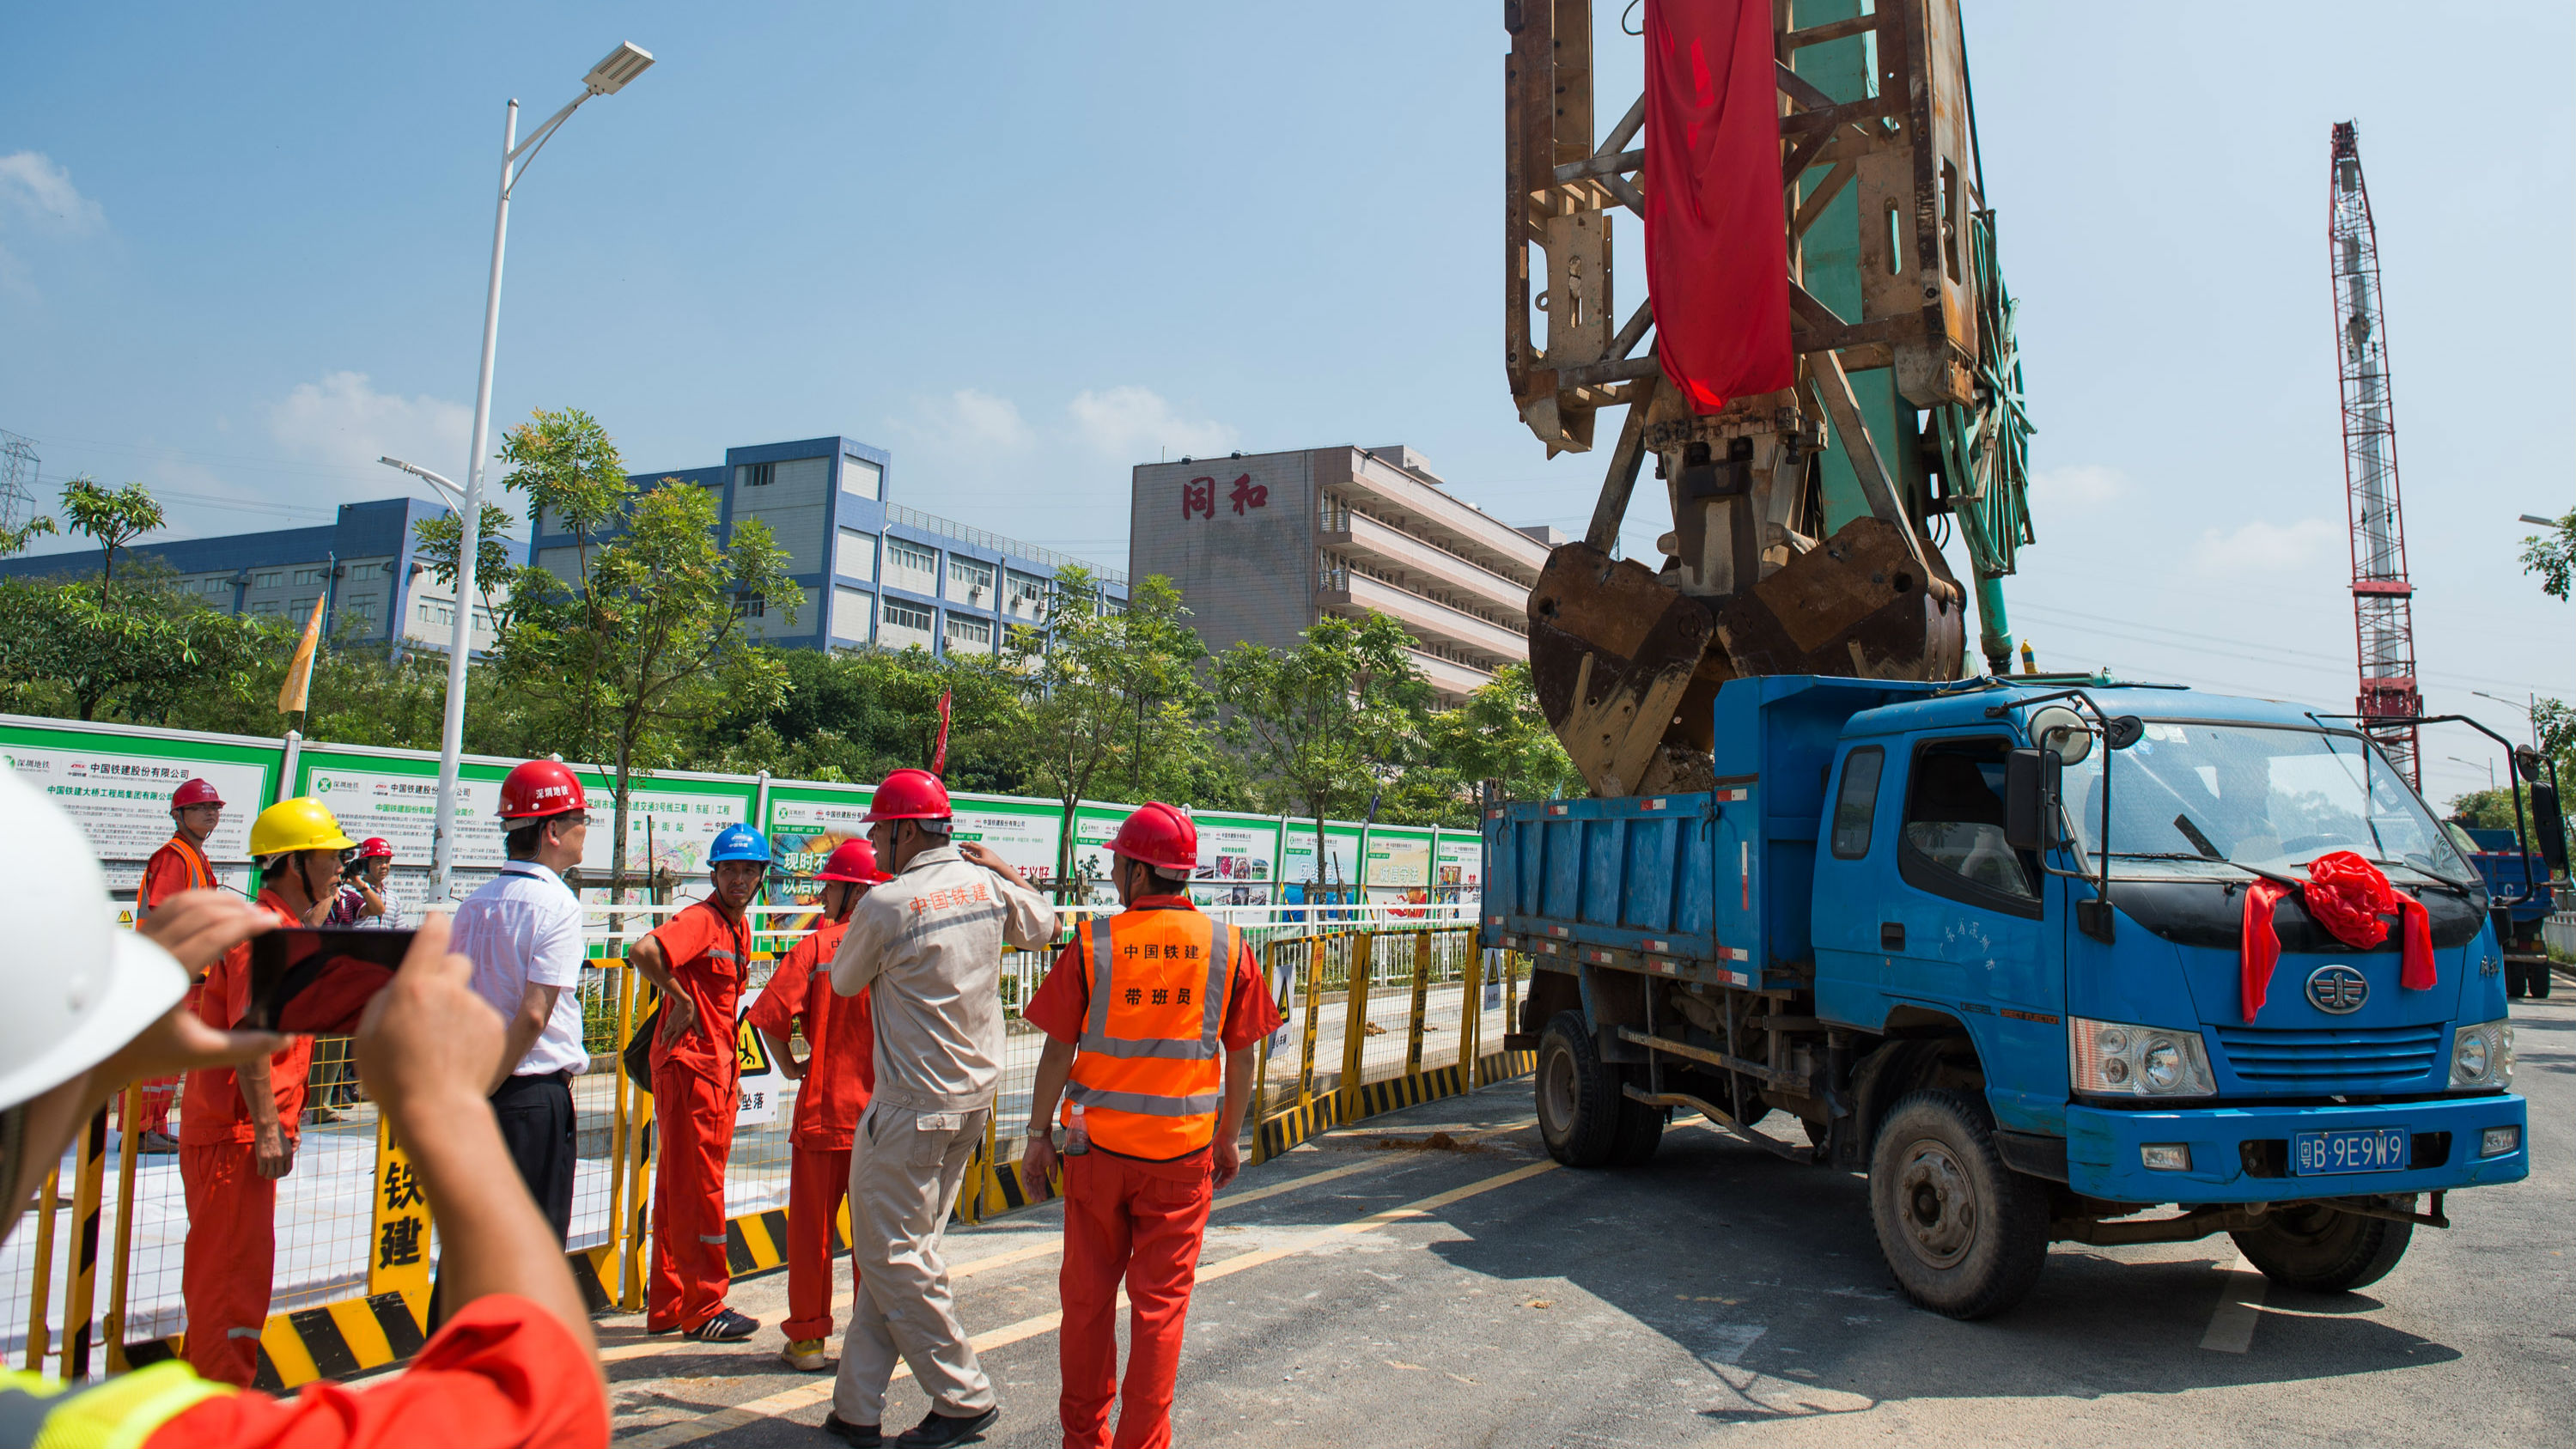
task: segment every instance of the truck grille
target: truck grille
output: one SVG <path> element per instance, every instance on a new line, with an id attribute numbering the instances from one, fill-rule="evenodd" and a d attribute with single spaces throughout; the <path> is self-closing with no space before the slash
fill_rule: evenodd
<path id="1" fill-rule="evenodd" d="M 2220 1047 L 2236 1077 L 2249 1084 L 2323 1088 L 2414 1083 L 2433 1070 L 2443 1045 L 2443 1027 L 2434 1025 L 2371 1029 L 2273 1030 L 2217 1027 Z"/>

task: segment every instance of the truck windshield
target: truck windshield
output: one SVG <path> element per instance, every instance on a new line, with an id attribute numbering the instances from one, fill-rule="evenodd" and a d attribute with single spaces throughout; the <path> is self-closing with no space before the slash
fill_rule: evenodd
<path id="1" fill-rule="evenodd" d="M 2467 888 L 2476 875 L 2421 802 L 2379 754 L 2354 735 L 2316 730 L 2186 722 L 2147 722 L 2141 739 L 2118 755 L 2111 792 L 2110 846 L 2115 876 L 2226 869 L 2208 859 L 2214 853 L 2235 866 L 2288 873 L 2331 851 L 2352 851 L 2386 868 L 2398 867 Z M 2097 748 L 2083 763 L 2065 768 L 2063 796 L 2079 851 L 2100 861 L 2103 751 Z"/>

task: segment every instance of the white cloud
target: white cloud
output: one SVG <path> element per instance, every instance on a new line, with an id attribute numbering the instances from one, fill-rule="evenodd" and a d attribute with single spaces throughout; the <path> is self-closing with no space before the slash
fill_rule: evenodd
<path id="1" fill-rule="evenodd" d="M 1034 441 L 1034 434 L 1012 401 L 968 387 L 942 398 L 917 404 L 912 417 L 896 420 L 895 429 L 935 456 L 988 457 L 992 454 L 1023 451 Z"/>
<path id="2" fill-rule="evenodd" d="M 2216 576 L 2277 577 L 2306 570 L 2335 557 L 2346 546 L 2344 526 L 2324 518 L 2305 518 L 2282 526 L 2258 519 L 2231 529 L 2211 529 L 2204 532 L 2193 561 L 2200 574 Z"/>
<path id="3" fill-rule="evenodd" d="M 1175 415 L 1169 403 L 1157 393 L 1138 385 L 1123 385 L 1098 392 L 1083 391 L 1067 407 L 1076 437 L 1108 459 L 1124 465 L 1155 461 L 1162 455 L 1207 455 L 1229 451 L 1240 437 L 1233 427 L 1212 420 L 1188 421 Z"/>
<path id="4" fill-rule="evenodd" d="M 466 405 L 423 394 L 408 398 L 375 391 L 364 373 L 340 371 L 297 387 L 268 414 L 269 432 L 290 454 L 346 473 L 351 483 L 376 482 L 362 497 L 402 492 L 414 486 L 377 463 L 379 456 L 397 456 L 463 482 L 460 472 L 470 445 L 470 410 Z"/>
<path id="5" fill-rule="evenodd" d="M 2123 496 L 2128 490 L 2128 479 L 2119 469 L 2099 464 L 2074 464 L 2033 470 L 2029 488 L 2040 510 L 2070 507 L 2097 507 Z"/>
<path id="6" fill-rule="evenodd" d="M 40 152 L 21 151 L 0 156 L 0 201 L 12 213 L 37 220 L 38 224 L 76 235 L 104 228 L 106 222 L 100 204 L 78 192 L 65 169 Z"/>

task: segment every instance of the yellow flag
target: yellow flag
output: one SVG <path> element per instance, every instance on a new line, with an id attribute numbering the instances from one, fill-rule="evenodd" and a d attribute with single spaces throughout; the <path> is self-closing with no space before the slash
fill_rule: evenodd
<path id="1" fill-rule="evenodd" d="M 296 650 L 289 664 L 279 698 L 278 708 L 281 713 L 306 711 L 312 666 L 319 640 L 325 604 L 325 598 L 317 598 Z"/>

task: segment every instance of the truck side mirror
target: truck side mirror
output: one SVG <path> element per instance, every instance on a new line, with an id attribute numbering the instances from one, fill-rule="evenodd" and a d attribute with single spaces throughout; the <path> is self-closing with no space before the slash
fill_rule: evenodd
<path id="1" fill-rule="evenodd" d="M 2031 748 L 2012 749 L 2007 756 L 2005 830 L 2008 844 L 2015 850 L 2044 851 L 2060 844 L 2055 827 L 2062 763 L 2054 751 Z"/>
<path id="2" fill-rule="evenodd" d="M 2540 781 L 2542 758 L 2537 750 L 2527 745 L 2516 745 L 2512 752 L 2514 770 L 2525 783 L 2535 783 Z"/>
<path id="3" fill-rule="evenodd" d="M 2568 871 L 2567 841 L 2564 818 L 2561 812 L 2557 788 L 2549 783 L 2533 783 L 2529 789 L 2530 801 L 2535 813 L 2534 829 L 2540 854 L 2551 873 L 2562 875 Z"/>

